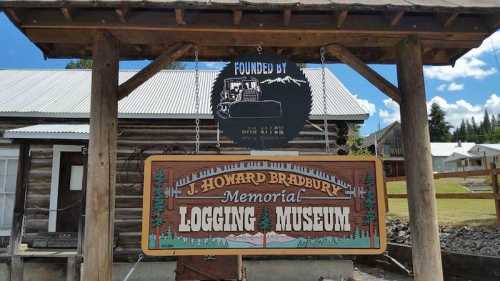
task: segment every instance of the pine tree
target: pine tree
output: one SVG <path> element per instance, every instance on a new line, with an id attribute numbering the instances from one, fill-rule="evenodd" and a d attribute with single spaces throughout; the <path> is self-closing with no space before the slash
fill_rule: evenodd
<path id="1" fill-rule="evenodd" d="M 163 218 L 163 214 L 165 210 L 165 203 L 163 186 L 165 178 L 165 175 L 163 169 L 157 169 L 154 175 L 154 182 L 153 201 L 152 224 L 156 230 L 156 247 L 160 249 L 160 243 L 161 227 L 165 222 Z"/>
<path id="2" fill-rule="evenodd" d="M 364 219 L 365 223 L 369 225 L 370 247 L 374 247 L 375 242 L 374 240 L 375 230 L 376 212 L 375 214 L 376 204 L 375 195 L 373 187 L 374 185 L 374 179 L 371 174 L 367 174 L 365 178 L 365 184 L 368 188 L 368 192 L 365 195 L 364 202 L 367 212 Z"/>
<path id="3" fill-rule="evenodd" d="M 490 129 L 492 128 L 489 115 L 487 110 L 485 110 L 485 111 L 482 124 L 481 125 L 483 132 L 487 135 L 489 135 L 490 134 L 492 130 Z"/>
<path id="4" fill-rule="evenodd" d="M 271 220 L 269 212 L 269 209 L 266 205 L 265 207 L 264 205 L 263 210 L 260 220 L 260 230 L 262 231 L 263 235 L 263 248 L 266 248 L 267 238 L 267 232 L 269 232 L 272 228 L 271 224 Z"/>
<path id="5" fill-rule="evenodd" d="M 450 141 L 451 137 L 450 130 L 452 127 L 449 123 L 445 121 L 445 113 L 437 103 L 433 103 L 431 107 L 431 111 L 429 115 L 429 128 L 430 138 L 432 142 L 445 142 Z"/>

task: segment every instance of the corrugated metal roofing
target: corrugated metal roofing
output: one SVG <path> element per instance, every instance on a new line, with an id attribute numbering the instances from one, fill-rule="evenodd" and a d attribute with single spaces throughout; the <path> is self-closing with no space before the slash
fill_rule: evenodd
<path id="1" fill-rule="evenodd" d="M 432 156 L 437 157 L 448 157 L 452 155 L 454 153 L 467 153 L 471 148 L 475 146 L 475 143 L 462 142 L 461 144 L 453 142 L 431 142 L 431 152 Z"/>
<path id="2" fill-rule="evenodd" d="M 0 116 L 81 118 L 88 118 L 90 106 L 91 70 L 0 70 Z M 165 70 L 160 72 L 138 88 L 130 95 L 119 102 L 119 117 L 124 118 L 195 118 L 195 75 L 194 70 Z M 346 88 L 331 72 L 326 70 L 326 79 L 328 118 L 332 120 L 364 120 L 368 118 L 368 114 Z M 313 105 L 310 119 L 322 119 L 323 109 L 321 69 L 304 69 L 305 74 L 310 83 L 313 96 Z M 210 106 L 210 93 L 212 84 L 219 72 L 215 70 L 200 70 L 200 113 L 199 118 L 212 118 Z M 120 84 L 134 75 L 136 71 L 124 71 L 119 74 Z"/>
<path id="3" fill-rule="evenodd" d="M 8 130 L 4 132 L 4 138 L 19 139 L 24 139 L 22 138 L 31 139 L 71 139 L 84 140 L 88 139 L 89 131 L 89 124 L 41 124 L 31 126 Z"/>
<path id="4" fill-rule="evenodd" d="M 362 8 L 365 6 L 368 8 L 400 7 L 415 8 L 431 8 L 435 7 L 454 8 L 487 8 L 500 7 L 500 1 L 496 0 L 208 0 L 140 0 L 123 0 L 119 1 L 115 0 L 75 0 L 71 1 L 53 0 L 0 0 L 0 6 L 19 5 L 23 4 L 27 5 L 35 3 L 44 4 L 59 4 L 73 2 L 82 5 L 88 4 L 97 7 L 102 6 L 134 4 L 143 6 L 154 5 L 166 5 L 215 6 L 231 5 L 248 6 L 322 6 L 334 7 L 340 5 L 345 6 L 353 6 Z"/>

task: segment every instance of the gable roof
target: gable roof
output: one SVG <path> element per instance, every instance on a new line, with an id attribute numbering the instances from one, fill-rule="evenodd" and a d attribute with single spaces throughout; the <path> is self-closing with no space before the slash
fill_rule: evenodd
<path id="1" fill-rule="evenodd" d="M 460 143 L 452 142 L 431 142 L 431 155 L 434 157 L 448 157 L 452 155 L 454 153 L 467 154 L 467 153 L 471 148 L 475 146 L 475 143 L 464 142 Z"/>
<path id="2" fill-rule="evenodd" d="M 0 70 L 0 117 L 44 117 L 67 118 L 89 118 L 90 102 L 91 71 L 87 70 Z M 215 70 L 200 70 L 200 114 L 196 115 L 194 103 L 195 99 L 195 70 L 165 70 L 160 72 L 139 87 L 130 95 L 119 102 L 119 118 L 140 118 L 161 119 L 165 118 L 188 119 L 192 118 L 211 119 L 210 96 L 212 85 L 219 72 Z M 327 117 L 331 120 L 344 120 L 361 121 L 368 118 L 368 114 L 339 80 L 326 68 Z M 308 68 L 303 70 L 311 86 L 313 102 L 310 119 L 323 119 L 323 107 L 321 69 Z M 134 75 L 137 71 L 120 71 L 119 78 L 121 84 Z"/>
<path id="3" fill-rule="evenodd" d="M 389 125 L 381 129 L 370 134 L 366 137 L 363 139 L 363 143 L 362 146 L 364 147 L 368 147 L 372 145 L 374 145 L 374 144 L 376 140 L 379 144 L 387 135 L 390 131 L 398 126 L 400 126 L 400 124 L 397 120 Z"/>
<path id="4" fill-rule="evenodd" d="M 480 156 L 493 156 L 500 155 L 500 144 L 478 144 L 469 149 L 468 151 L 469 153 Z"/>

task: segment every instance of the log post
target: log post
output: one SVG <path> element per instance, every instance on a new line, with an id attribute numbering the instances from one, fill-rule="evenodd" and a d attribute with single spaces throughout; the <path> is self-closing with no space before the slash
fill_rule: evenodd
<path id="1" fill-rule="evenodd" d="M 385 209 L 386 213 L 390 211 L 389 206 L 388 192 L 387 185 L 387 180 L 384 174 L 384 183 L 383 187 L 384 189 L 384 193 Z"/>
<path id="2" fill-rule="evenodd" d="M 499 195 L 500 194 L 500 190 L 499 186 L 498 177 L 496 170 L 497 167 L 495 162 L 491 162 L 491 174 L 492 190 L 495 195 Z M 500 201 L 497 196 L 495 199 L 496 219 L 497 226 L 498 225 L 500 225 Z"/>
<path id="3" fill-rule="evenodd" d="M 102 32 L 97 32 L 94 43 L 91 95 L 90 124 L 87 182 L 86 199 L 86 216 L 84 240 L 84 259 L 82 280 L 103 281 L 112 281 L 113 245 L 113 232 L 115 189 L 117 124 L 119 51 L 118 42 L 109 34 Z"/>
<path id="4" fill-rule="evenodd" d="M 401 42 L 398 47 L 398 59 L 397 70 L 399 87 L 401 98 L 400 110 L 406 173 L 408 194 L 409 214 L 411 230 L 413 269 L 415 276 L 415 281 L 443 281 L 443 276 L 440 245 L 432 167 L 425 89 L 423 72 L 422 53 L 420 42 L 415 36 L 410 36 Z"/>

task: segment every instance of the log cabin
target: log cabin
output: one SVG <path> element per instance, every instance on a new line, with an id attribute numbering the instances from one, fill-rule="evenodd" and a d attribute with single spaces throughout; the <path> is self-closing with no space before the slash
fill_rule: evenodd
<path id="1" fill-rule="evenodd" d="M 16 169 L 25 188 L 25 199 L 21 243 L 26 244 L 29 249 L 77 249 L 82 222 L 86 167 L 86 149 L 88 144 L 91 70 L 0 70 L 0 101 L 0 132 L 4 135 L 0 140 L 0 168 L 6 167 L 7 173 L 0 173 L 6 182 L 7 191 L 0 200 L 4 216 L 1 221 L 4 236 L 9 233 L 16 182 Z M 151 154 L 193 154 L 195 144 L 195 119 L 200 118 L 200 154 L 233 154 L 250 153 L 247 149 L 238 147 L 222 135 L 211 113 L 210 104 L 210 92 L 218 70 L 200 70 L 200 114 L 196 115 L 194 108 L 194 70 L 165 70 L 160 72 L 119 103 L 119 126 L 116 187 L 115 237 L 114 241 L 115 253 L 123 258 L 134 258 L 140 247 L 143 173 L 143 160 Z M 345 143 L 353 128 L 368 118 L 368 114 L 334 74 L 326 70 L 327 115 L 323 115 L 322 84 L 321 69 L 307 68 L 303 70 L 311 85 L 313 104 L 311 115 L 299 136 L 281 149 L 311 154 L 321 154 L 325 152 L 324 117 L 328 122 L 329 142 L 335 153 L 344 154 L 348 152 Z M 123 81 L 134 75 L 136 71 L 121 71 L 119 78 Z M 17 166 L 23 157 L 26 163 Z M 27 152 L 24 156 L 20 150 Z"/>

